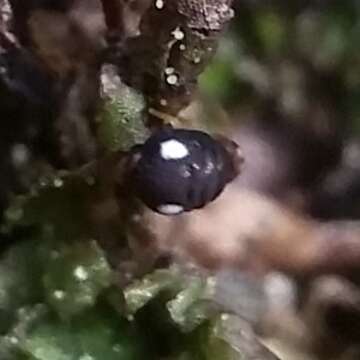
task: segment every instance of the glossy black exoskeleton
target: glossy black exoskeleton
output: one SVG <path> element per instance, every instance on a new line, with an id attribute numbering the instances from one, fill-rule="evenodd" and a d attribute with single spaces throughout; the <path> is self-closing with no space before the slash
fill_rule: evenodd
<path id="1" fill-rule="evenodd" d="M 235 178 L 238 172 L 239 155 L 235 158 L 234 151 L 238 146 L 230 140 L 226 140 L 227 145 L 231 144 L 231 150 L 222 142 L 201 131 L 184 129 L 177 129 L 170 127 L 164 127 L 153 134 L 143 145 L 136 147 L 133 155 L 136 159 L 132 175 L 133 185 L 136 195 L 151 209 L 164 215 L 174 215 L 195 209 L 201 208 L 216 198 L 223 190 L 227 184 Z"/>

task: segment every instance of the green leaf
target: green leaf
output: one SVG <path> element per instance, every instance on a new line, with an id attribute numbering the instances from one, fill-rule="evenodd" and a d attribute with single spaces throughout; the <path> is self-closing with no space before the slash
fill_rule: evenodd
<path id="1" fill-rule="evenodd" d="M 138 359 L 142 351 L 142 343 L 141 338 L 128 323 L 123 319 L 112 318 L 117 314 L 109 313 L 97 313 L 93 312 L 80 318 L 74 326 L 77 332 L 83 354 L 88 354 L 93 360 L 98 360 Z"/>
<path id="2" fill-rule="evenodd" d="M 54 318 L 49 318 L 31 331 L 26 339 L 20 346 L 25 353 L 29 355 L 35 360 L 136 360 L 141 359 L 142 346 L 141 340 L 125 320 L 120 320 L 111 312 L 100 308 L 96 308 L 69 322 L 64 323 Z"/>
<path id="3" fill-rule="evenodd" d="M 34 325 L 43 319 L 48 312 L 48 310 L 45 305 L 41 304 L 36 304 L 38 305 L 24 307 L 17 310 L 16 315 L 16 320 L 11 330 L 5 335 L 0 338 L 0 360 L 27 360 L 30 358 L 22 353 L 20 348 L 20 344 L 25 340 L 27 334 Z"/>
<path id="4" fill-rule="evenodd" d="M 99 125 L 98 130 L 99 141 L 110 151 L 124 150 L 128 149 L 135 144 L 143 142 L 148 135 L 148 131 L 144 123 L 145 101 L 142 95 L 131 88 L 120 82 L 114 85 L 112 90 L 108 91 L 104 98 L 104 102 L 102 112 L 98 118 Z"/>
<path id="5" fill-rule="evenodd" d="M 52 237 L 61 241 L 65 240 L 70 241 L 81 237 L 85 238 L 91 236 L 92 232 L 88 217 L 88 211 L 90 204 L 91 196 L 94 192 L 93 184 L 89 184 L 86 179 L 79 177 L 48 177 L 40 180 L 38 185 L 35 185 L 30 193 L 26 196 L 19 196 L 14 199 L 5 213 L 5 223 L 1 230 L 9 232 L 18 227 L 22 227 L 37 226 L 46 230 Z"/>
<path id="6" fill-rule="evenodd" d="M 185 289 L 178 293 L 175 298 L 167 303 L 167 308 L 173 321 L 179 326 L 182 331 L 189 332 L 193 330 L 211 316 L 214 311 L 210 305 L 209 299 L 212 285 L 211 279 L 206 280 L 199 277 L 193 277 L 188 280 L 188 284 Z"/>
<path id="7" fill-rule="evenodd" d="M 206 360 L 245 360 L 247 359 L 242 352 L 238 350 L 229 343 L 224 337 L 224 330 L 222 327 L 222 322 L 221 318 L 211 324 L 212 325 L 209 330 L 208 337 L 203 350 Z"/>
<path id="8" fill-rule="evenodd" d="M 242 360 L 253 359 L 274 360 L 278 360 L 276 356 L 274 355 L 261 344 L 247 322 L 234 315 L 224 314 L 219 315 L 210 322 L 208 328 L 203 328 L 202 333 L 198 341 L 202 347 L 202 351 L 205 356 L 206 360 Z"/>
<path id="9" fill-rule="evenodd" d="M 50 259 L 46 267 L 43 280 L 48 303 L 58 312 L 61 317 L 66 318 L 78 313 L 94 305 L 99 294 L 110 285 L 111 279 L 111 271 L 104 254 L 95 241 L 91 240 L 80 241 L 71 245 L 63 245 L 58 249 L 53 251 L 53 255 Z"/>
<path id="10" fill-rule="evenodd" d="M 34 359 L 39 360 L 75 360 L 79 359 L 80 353 L 77 345 L 74 340 L 73 335 L 65 324 L 58 324 L 46 323 L 39 326 L 25 341 L 23 345 L 23 350 L 31 354 Z"/>
<path id="11" fill-rule="evenodd" d="M 43 293 L 43 289 L 41 281 L 41 274 L 43 265 L 39 249 L 41 242 L 35 239 L 28 241 L 24 241 L 12 246 L 8 251 L 3 254 L 0 260 L 0 332 L 5 331 L 11 323 L 14 313 L 18 308 L 27 304 L 35 303 L 41 299 Z"/>
<path id="12" fill-rule="evenodd" d="M 176 289 L 180 289 L 182 283 L 182 279 L 180 275 L 174 271 L 168 270 L 157 270 L 151 274 L 144 277 L 143 279 L 136 281 L 124 290 L 124 294 L 129 314 L 133 314 L 146 305 L 149 301 L 153 299 L 159 294 L 163 291 L 167 290 L 172 292 Z"/>

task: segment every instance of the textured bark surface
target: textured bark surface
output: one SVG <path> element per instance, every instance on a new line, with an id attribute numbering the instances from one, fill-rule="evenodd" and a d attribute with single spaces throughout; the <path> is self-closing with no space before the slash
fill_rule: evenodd
<path id="1" fill-rule="evenodd" d="M 202 73 L 215 53 L 219 37 L 234 14 L 229 0 L 215 1 L 211 0 L 201 1 L 185 0 L 179 1 L 169 0 L 161 1 L 134 1 L 130 10 L 127 2 L 111 7 L 104 1 L 109 10 L 108 21 L 112 27 L 111 35 L 117 39 L 118 52 L 113 52 L 112 60 L 118 67 L 121 77 L 129 84 L 147 95 L 150 105 L 163 111 L 175 114 L 189 103 L 196 89 L 198 75 Z M 116 22 L 111 11 L 117 8 L 122 16 Z"/>

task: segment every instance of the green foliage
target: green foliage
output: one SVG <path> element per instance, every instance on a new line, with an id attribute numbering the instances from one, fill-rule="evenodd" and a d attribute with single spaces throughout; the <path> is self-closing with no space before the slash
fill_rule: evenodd
<path id="1" fill-rule="evenodd" d="M 170 359 L 212 360 L 217 353 L 220 359 L 241 359 L 240 354 L 234 358 L 232 347 L 215 330 L 219 313 L 212 301 L 215 283 L 213 278 L 185 274 L 177 267 L 159 270 L 134 281 L 123 289 L 113 282 L 116 277 L 107 260 L 106 255 L 96 240 L 86 211 L 97 188 L 93 183 L 89 184 L 80 176 L 66 176 L 53 179 L 43 180 L 40 187 L 35 187 L 29 195 L 15 199 L 7 214 L 7 222 L 3 228 L 9 233 L 26 228 L 25 234 L 32 233 L 31 239 L 24 235 L 23 240 L 12 246 L 0 258 L 0 315 L 1 319 L 0 358 L 6 360 L 126 360 L 158 359 L 161 355 Z"/>
<path id="2" fill-rule="evenodd" d="M 48 302 L 58 313 L 60 317 L 68 318 L 88 308 L 93 307 L 100 292 L 111 284 L 111 271 L 103 253 L 94 240 L 90 240 L 78 242 L 70 245 L 65 245 L 58 249 L 53 249 L 49 260 L 46 264 L 44 278 L 45 296 Z"/>
<path id="3" fill-rule="evenodd" d="M 19 243 L 13 246 L 7 251 L 3 253 L 0 262 L 0 333 L 6 332 L 14 319 L 17 309 L 28 304 L 33 304 L 40 300 L 42 295 L 42 291 L 41 276 L 43 268 L 41 260 L 41 255 L 39 249 L 39 240 L 35 239 L 29 239 L 28 241 Z"/>
<path id="4" fill-rule="evenodd" d="M 0 264 L 6 271 L 1 274 L 0 281 L 7 281 L 2 287 L 7 298 L 1 298 L 0 304 L 5 314 L 13 314 L 8 323 L 8 328 L 2 339 L 3 349 L 13 356 L 8 359 L 17 359 L 25 353 L 31 355 L 29 359 L 46 360 L 44 359 L 67 360 L 78 359 L 87 354 L 95 360 L 103 356 L 102 359 L 141 359 L 136 349 L 147 346 L 155 353 L 162 351 L 163 341 L 159 333 L 165 332 L 169 344 L 174 343 L 174 349 L 168 349 L 173 358 L 184 358 L 184 352 L 188 347 L 187 354 L 191 359 L 199 357 L 197 346 L 193 345 L 194 339 L 199 337 L 199 342 L 205 335 L 212 347 L 217 348 L 217 342 L 210 343 L 211 328 L 206 322 L 217 313 L 209 302 L 212 294 L 213 280 L 192 276 L 185 276 L 177 269 L 159 270 L 128 286 L 124 291 L 126 306 L 122 315 L 108 305 L 105 309 L 97 304 L 98 294 L 106 295 L 105 289 L 109 289 L 111 273 L 103 254 L 93 240 L 58 246 L 44 246 L 40 241 L 22 242 L 11 248 Z M 203 345 L 201 359 L 207 352 L 214 353 Z M 148 332 L 152 333 L 151 346 L 143 339 L 148 338 Z M 138 328 L 138 337 L 130 336 L 135 326 Z M 114 328 L 122 329 L 117 337 Z M 219 342 L 219 349 L 224 348 L 223 340 Z M 206 334 L 198 331 L 205 326 Z M 128 322 L 127 318 L 132 319 L 132 324 Z M 154 350 L 153 345 L 160 348 Z M 34 256 L 28 257 L 28 252 Z M 37 302 L 45 304 L 39 306 Z"/>
<path id="5" fill-rule="evenodd" d="M 175 291 L 181 289 L 181 285 L 182 281 L 181 277 L 175 273 L 171 272 L 167 270 L 159 270 L 135 282 L 127 287 L 124 291 L 124 295 L 127 307 L 129 314 L 134 314 L 143 307 L 150 301 L 159 294 L 164 291 Z"/>
<path id="6" fill-rule="evenodd" d="M 140 358 L 141 350 L 136 341 L 136 333 L 132 330 L 130 325 L 125 321 L 112 316 L 106 309 L 94 308 L 91 312 L 87 312 L 67 323 L 61 322 L 57 318 L 48 317 L 30 331 L 24 342 L 20 344 L 20 348 L 34 360 L 46 360 L 50 359 L 57 360 L 135 360 Z"/>
<path id="7" fill-rule="evenodd" d="M 63 174 L 59 176 L 41 179 L 38 186 L 34 186 L 29 195 L 16 197 L 8 209 L 5 213 L 5 222 L 2 228 L 4 232 L 8 232 L 18 227 L 38 226 L 42 231 L 44 236 L 48 238 L 56 238 L 62 241 L 71 241 L 78 238 L 85 238 L 90 236 L 91 232 L 88 217 L 88 211 L 94 184 L 87 181 L 88 180 L 80 176 L 71 178 L 66 176 L 69 174 Z"/>
<path id="8" fill-rule="evenodd" d="M 101 113 L 98 118 L 99 126 L 98 130 L 99 140 L 108 151 L 115 151 L 129 148 L 134 144 L 143 142 L 147 134 L 147 130 L 144 124 L 145 102 L 143 96 L 134 90 L 121 83 L 117 88 L 104 97 L 103 105 Z"/>
<path id="9" fill-rule="evenodd" d="M 46 306 L 42 304 L 36 304 L 34 305 L 30 305 L 18 308 L 15 313 L 13 324 L 9 331 L 0 338 L 0 358 L 4 360 L 29 360 L 30 358 L 22 349 L 23 344 L 32 328 L 42 321 L 48 313 L 48 310 Z"/>
<path id="10" fill-rule="evenodd" d="M 213 311 L 209 304 L 208 300 L 211 299 L 213 289 L 212 288 L 212 282 L 211 278 L 207 280 L 195 277 L 188 281 L 181 291 L 177 293 L 174 299 L 170 300 L 167 304 L 168 311 L 173 322 L 179 326 L 182 331 L 187 332 L 191 332 L 208 319 L 212 315 Z"/>

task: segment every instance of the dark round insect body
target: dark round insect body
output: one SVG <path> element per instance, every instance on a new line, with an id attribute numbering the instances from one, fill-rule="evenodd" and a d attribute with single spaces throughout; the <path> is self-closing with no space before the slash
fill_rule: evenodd
<path id="1" fill-rule="evenodd" d="M 175 215 L 185 211 L 201 208 L 216 198 L 222 191 L 227 183 L 231 181 L 236 175 L 231 155 L 222 144 L 203 132 L 194 130 L 177 129 L 166 127 L 153 134 L 142 146 L 138 148 L 135 154 L 138 158 L 133 170 L 133 184 L 136 194 L 148 207 L 157 212 L 167 215 Z"/>

